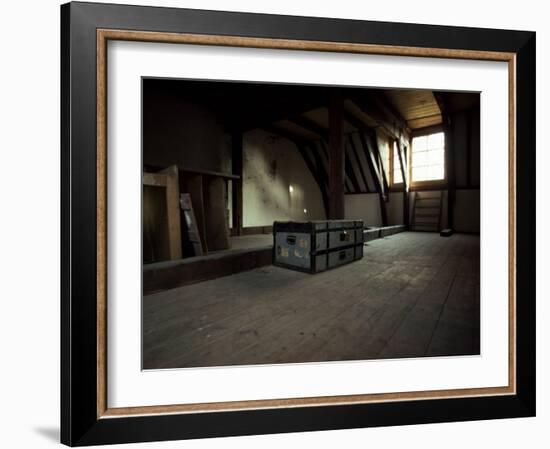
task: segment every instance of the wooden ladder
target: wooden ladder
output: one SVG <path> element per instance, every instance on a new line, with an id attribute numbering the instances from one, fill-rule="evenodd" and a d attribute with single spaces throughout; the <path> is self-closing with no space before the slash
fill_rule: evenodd
<path id="1" fill-rule="evenodd" d="M 184 240 L 188 242 L 194 252 L 194 256 L 203 256 L 203 249 L 200 234 L 198 229 L 194 212 L 191 200 L 191 195 L 188 193 L 182 193 L 180 196 L 180 206 L 183 214 L 184 224 L 182 228 L 184 236 Z"/>
<path id="2" fill-rule="evenodd" d="M 434 191 L 432 192 L 415 192 L 411 230 L 415 231 L 438 232 L 441 230 L 441 216 L 443 196 L 443 191 Z"/>

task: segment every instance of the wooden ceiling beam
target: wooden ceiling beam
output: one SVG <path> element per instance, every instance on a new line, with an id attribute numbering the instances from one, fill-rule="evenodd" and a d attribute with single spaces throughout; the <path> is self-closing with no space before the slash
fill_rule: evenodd
<path id="1" fill-rule="evenodd" d="M 349 98 L 362 112 L 375 122 L 382 131 L 392 139 L 400 140 L 406 138 L 405 134 L 410 134 L 410 130 L 407 125 L 405 120 L 392 114 L 388 106 L 380 99 L 378 95 L 374 95 L 369 93 L 360 94 L 354 95 L 353 98 Z"/>
<path id="2" fill-rule="evenodd" d="M 372 137 L 375 135 L 375 131 L 360 119 L 348 111 L 344 111 L 344 120 L 352 126 L 356 128 L 360 131 Z"/>
<path id="3" fill-rule="evenodd" d="M 304 137 L 294 133 L 293 132 L 275 125 L 265 125 L 258 128 L 262 129 L 267 132 L 272 134 L 277 135 L 293 142 L 294 143 L 302 145 L 306 145 L 310 144 L 313 140 Z"/>
<path id="4" fill-rule="evenodd" d="M 323 151 L 323 147 L 318 145 L 316 142 L 311 142 L 309 145 L 309 149 L 310 149 L 315 161 L 315 164 L 325 187 L 328 193 L 328 161 L 326 167 L 323 161 L 323 158 L 321 154 Z"/>
<path id="5" fill-rule="evenodd" d="M 329 130 L 308 117 L 300 116 L 289 118 L 287 120 L 300 127 L 319 136 L 322 141 L 328 143 L 329 137 Z M 357 193 L 361 192 L 361 188 L 351 162 L 349 155 L 345 152 L 346 184 L 347 184 L 349 179 L 349 184 L 348 191 L 352 190 Z"/>
<path id="6" fill-rule="evenodd" d="M 434 91 L 432 92 L 440 110 L 442 117 L 447 113 L 446 107 L 445 104 L 444 94 L 441 92 Z"/>
<path id="7" fill-rule="evenodd" d="M 410 130 L 406 120 L 398 110 L 394 106 L 383 92 L 376 91 L 369 93 L 369 96 L 374 99 L 377 104 L 384 112 L 388 120 L 395 122 L 401 128 L 410 134 Z"/>
<path id="8" fill-rule="evenodd" d="M 298 104 L 292 104 L 286 103 L 277 105 L 273 105 L 269 108 L 260 112 L 256 110 L 237 113 L 226 127 L 230 131 L 237 130 L 244 132 L 269 126 L 276 122 L 299 116 L 302 114 L 326 105 L 326 100 L 316 99 L 314 100 L 303 101 Z"/>
<path id="9" fill-rule="evenodd" d="M 375 158 L 373 153 L 370 148 L 364 134 L 361 131 L 359 134 L 361 145 L 363 149 L 369 168 L 370 172 L 375 184 L 375 187 L 379 197 L 380 209 L 382 221 L 382 226 L 387 226 L 388 221 L 387 218 L 387 213 L 385 201 L 385 195 L 383 189 L 383 183 L 381 174 L 378 169 L 379 168 L 377 163 L 375 163 Z"/>
<path id="10" fill-rule="evenodd" d="M 317 183 L 321 193 L 326 214 L 328 217 L 329 209 L 329 205 L 328 190 L 325 184 L 324 173 L 324 168 L 315 147 L 314 142 L 310 140 L 297 135 L 289 131 L 273 125 L 267 125 L 260 128 L 265 131 L 282 137 L 290 141 L 295 144 L 308 169 Z M 315 163 L 309 158 L 306 148 L 308 146 L 311 150 Z"/>
<path id="11" fill-rule="evenodd" d="M 302 115 L 297 115 L 286 119 L 289 121 L 309 131 L 318 135 L 322 140 L 328 141 L 329 135 L 328 129 L 327 129 L 313 120 L 309 118 Z"/>
<path id="12" fill-rule="evenodd" d="M 349 134 L 348 138 L 352 152 L 353 152 L 358 163 L 358 168 L 365 186 L 366 193 L 370 193 L 372 191 L 371 190 L 368 183 L 367 177 L 363 169 L 363 166 L 361 162 L 357 148 L 353 139 L 353 135 Z"/>
<path id="13" fill-rule="evenodd" d="M 389 185 L 387 176 L 385 170 L 380 151 L 379 150 L 378 141 L 376 137 L 371 139 L 373 143 L 373 151 L 378 167 L 380 176 L 381 176 L 382 193 L 385 200 L 387 197 L 387 193 L 389 189 Z"/>
<path id="14" fill-rule="evenodd" d="M 345 168 L 346 176 L 350 179 L 352 187 L 353 187 L 354 191 L 358 193 L 361 192 L 361 188 L 352 165 L 351 160 L 346 149 L 346 145 L 344 140 L 344 142 L 345 164 Z"/>

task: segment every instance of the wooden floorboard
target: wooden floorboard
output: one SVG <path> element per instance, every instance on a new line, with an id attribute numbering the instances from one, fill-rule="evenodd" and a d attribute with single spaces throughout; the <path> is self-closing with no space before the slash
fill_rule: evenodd
<path id="1" fill-rule="evenodd" d="M 431 233 L 407 232 L 372 241 L 365 245 L 363 260 L 326 272 L 312 275 L 270 266 L 154 294 L 143 297 L 143 367 L 147 369 L 254 364 L 287 363 L 479 354 L 479 236 L 455 234 L 450 239 Z"/>

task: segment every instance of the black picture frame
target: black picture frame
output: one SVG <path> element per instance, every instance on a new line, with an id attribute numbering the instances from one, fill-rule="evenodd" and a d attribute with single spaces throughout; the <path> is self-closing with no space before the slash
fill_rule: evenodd
<path id="1" fill-rule="evenodd" d="M 338 429 L 535 416 L 535 127 L 535 32 L 348 20 L 87 3 L 78 2 L 61 5 L 61 344 L 61 442 L 71 446 Z M 396 401 L 376 403 L 207 412 L 109 418 L 98 417 L 97 404 L 97 250 L 96 91 L 96 33 L 98 29 L 143 30 L 157 32 L 191 33 L 280 39 L 506 52 L 516 55 L 516 246 L 516 391 L 515 395 Z"/>

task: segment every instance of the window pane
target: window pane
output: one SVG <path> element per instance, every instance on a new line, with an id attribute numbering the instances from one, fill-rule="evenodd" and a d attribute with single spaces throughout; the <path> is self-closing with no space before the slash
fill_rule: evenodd
<path id="1" fill-rule="evenodd" d="M 433 165 L 440 165 L 444 163 L 444 154 L 443 150 L 434 150 L 436 151 L 432 151 L 428 152 L 428 164 Z"/>
<path id="2" fill-rule="evenodd" d="M 413 155 L 413 167 L 417 167 L 427 165 L 428 163 L 428 157 L 429 153 L 427 152 L 421 152 Z"/>
<path id="3" fill-rule="evenodd" d="M 388 150 L 384 150 L 384 147 L 380 148 L 382 158 L 382 162 L 384 169 L 387 173 L 389 172 L 390 164 L 390 149 L 389 147 L 385 147 Z"/>
<path id="4" fill-rule="evenodd" d="M 443 170 L 443 166 L 433 166 L 429 167 L 429 175 L 430 179 L 442 179 L 444 176 Z"/>
<path id="5" fill-rule="evenodd" d="M 396 183 L 402 183 L 402 174 L 400 169 L 398 170 L 394 170 L 393 175 L 393 182 Z"/>
<path id="6" fill-rule="evenodd" d="M 413 153 L 417 151 L 423 151 L 427 149 L 427 136 L 419 136 L 421 137 L 417 137 L 413 138 L 413 143 L 412 141 L 413 147 Z"/>
<path id="7" fill-rule="evenodd" d="M 427 168 L 425 167 L 413 167 L 413 178 L 415 181 L 422 180 L 426 180 L 427 174 Z"/>
<path id="8" fill-rule="evenodd" d="M 440 132 L 429 135 L 413 138 L 412 155 L 412 181 L 427 181 L 444 179 L 445 171 L 445 165 L 444 132 Z"/>
<path id="9" fill-rule="evenodd" d="M 396 148 L 394 144 L 393 157 L 393 161 L 394 169 L 397 169 L 395 168 L 400 167 L 400 161 L 398 153 Z"/>
<path id="10" fill-rule="evenodd" d="M 393 148 L 393 183 L 395 184 L 399 184 L 403 182 L 401 171 L 401 166 L 399 156 L 397 149 L 397 145 L 394 141 Z"/>
<path id="11" fill-rule="evenodd" d="M 432 134 L 427 136 L 427 148 L 429 149 L 442 148 L 444 147 L 444 135 L 443 131 L 438 133 Z"/>

